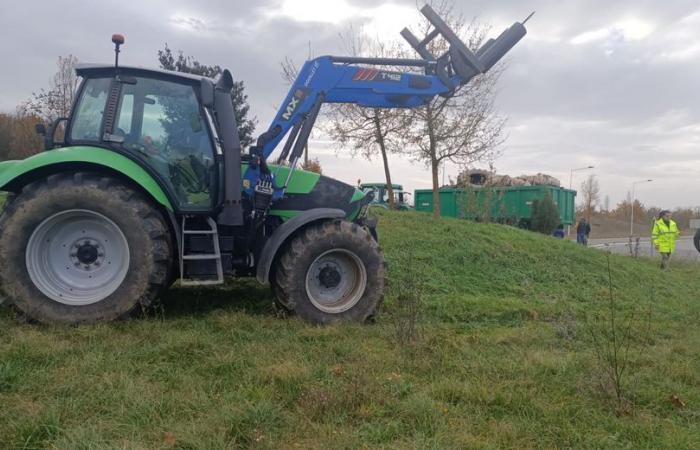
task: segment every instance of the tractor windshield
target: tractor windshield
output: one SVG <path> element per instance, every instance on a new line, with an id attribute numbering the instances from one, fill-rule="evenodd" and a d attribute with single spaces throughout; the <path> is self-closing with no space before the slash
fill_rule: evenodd
<path id="1" fill-rule="evenodd" d="M 123 139 L 122 146 L 127 150 L 136 153 L 147 161 L 163 178 L 178 198 L 182 209 L 207 209 L 211 207 L 210 187 L 214 177 L 214 161 L 212 141 L 200 111 L 199 103 L 192 86 L 158 79 L 144 78 L 136 78 L 136 83 L 123 85 L 116 117 L 116 127 L 113 133 Z"/>
<path id="2" fill-rule="evenodd" d="M 87 80 L 85 85 L 82 90 L 82 94 L 76 110 L 71 128 L 70 137 L 72 141 L 91 141 L 96 142 L 100 140 L 100 133 L 106 102 L 112 79 L 110 78 L 94 78 Z"/>

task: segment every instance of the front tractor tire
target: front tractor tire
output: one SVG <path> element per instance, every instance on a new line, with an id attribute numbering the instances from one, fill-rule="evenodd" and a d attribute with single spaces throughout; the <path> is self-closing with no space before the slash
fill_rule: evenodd
<path id="1" fill-rule="evenodd" d="M 309 226 L 300 232 L 286 247 L 278 258 L 273 271 L 272 283 L 275 294 L 280 303 L 303 319 L 316 324 L 325 324 L 341 321 L 364 322 L 373 316 L 382 299 L 385 285 L 386 267 L 381 249 L 366 229 L 350 222 L 335 220 Z"/>
<path id="2" fill-rule="evenodd" d="M 31 319 L 46 323 L 77 323 L 113 320 L 127 315 L 138 307 L 148 307 L 169 279 L 173 251 L 168 228 L 161 214 L 144 195 L 120 181 L 100 174 L 80 173 L 60 174 L 27 185 L 7 206 L 0 219 L 0 286 L 14 306 Z"/>

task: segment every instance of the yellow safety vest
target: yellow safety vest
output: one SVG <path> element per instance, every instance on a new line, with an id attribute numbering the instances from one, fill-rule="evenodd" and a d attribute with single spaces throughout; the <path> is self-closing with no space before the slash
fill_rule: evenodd
<path id="1" fill-rule="evenodd" d="M 676 223 L 672 219 L 667 226 L 663 219 L 659 219 L 655 221 L 652 231 L 652 241 L 660 253 L 671 253 L 675 251 L 676 243 L 676 239 L 679 237 L 680 233 Z"/>

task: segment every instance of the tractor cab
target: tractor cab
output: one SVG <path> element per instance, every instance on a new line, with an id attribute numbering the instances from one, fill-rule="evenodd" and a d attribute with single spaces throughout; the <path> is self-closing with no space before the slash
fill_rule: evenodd
<path id="1" fill-rule="evenodd" d="M 216 159 L 222 152 L 211 111 L 201 105 L 202 84 L 214 84 L 211 80 L 184 74 L 130 67 L 117 67 L 106 65 L 80 65 L 76 71 L 83 79 L 72 114 L 67 122 L 64 142 L 60 146 L 89 146 L 104 147 L 122 154 L 136 161 L 161 183 L 174 206 L 179 210 L 188 212 L 209 211 L 215 206 L 220 177 Z"/>

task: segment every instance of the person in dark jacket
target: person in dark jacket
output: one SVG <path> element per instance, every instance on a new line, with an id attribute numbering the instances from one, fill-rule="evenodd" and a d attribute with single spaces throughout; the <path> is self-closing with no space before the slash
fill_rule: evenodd
<path id="1" fill-rule="evenodd" d="M 561 239 L 565 238 L 564 224 L 560 224 L 557 228 L 553 233 L 553 236 L 557 238 L 561 238 Z"/>
<path id="2" fill-rule="evenodd" d="M 579 222 L 576 229 L 577 235 L 577 243 L 586 246 L 588 245 L 588 241 L 591 230 L 591 226 L 584 217 Z"/>

